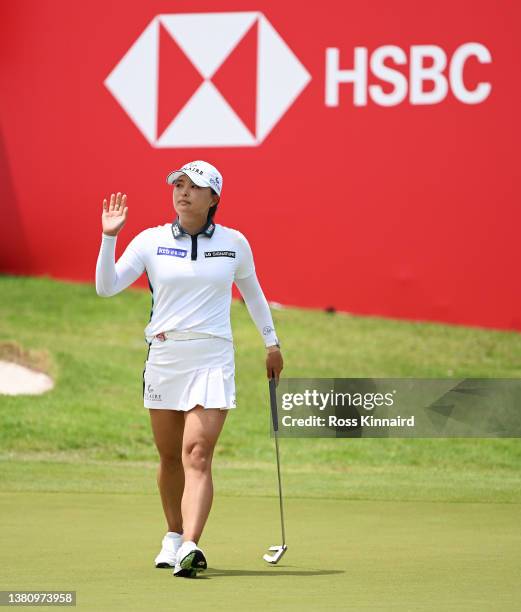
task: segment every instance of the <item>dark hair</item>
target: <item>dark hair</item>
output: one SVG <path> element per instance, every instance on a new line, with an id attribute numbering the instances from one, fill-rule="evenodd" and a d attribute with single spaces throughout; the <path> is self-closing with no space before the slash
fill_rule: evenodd
<path id="1" fill-rule="evenodd" d="M 208 212 L 207 218 L 207 222 L 212 220 L 213 222 L 213 219 L 217 211 L 218 205 L 218 204 L 211 206 Z M 211 190 L 212 194 L 217 195 L 218 195 L 215 190 L 212 187 Z"/>

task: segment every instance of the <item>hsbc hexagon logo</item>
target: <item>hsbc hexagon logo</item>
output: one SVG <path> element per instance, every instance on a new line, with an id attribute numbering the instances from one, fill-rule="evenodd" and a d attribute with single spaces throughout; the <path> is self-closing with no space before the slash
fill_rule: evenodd
<path id="1" fill-rule="evenodd" d="M 261 12 L 230 12 L 223 13 L 164 14 L 155 17 L 105 80 L 105 85 L 152 146 L 160 148 L 195 147 L 256 146 L 261 144 L 310 81 L 311 76 L 292 51 Z"/>

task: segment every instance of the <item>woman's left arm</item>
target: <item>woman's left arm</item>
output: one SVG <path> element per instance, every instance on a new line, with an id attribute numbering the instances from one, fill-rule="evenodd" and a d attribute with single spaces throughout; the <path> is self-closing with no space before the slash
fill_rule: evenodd
<path id="1" fill-rule="evenodd" d="M 236 278 L 235 283 L 243 297 L 251 317 L 262 336 L 267 349 L 266 363 L 267 377 L 270 378 L 274 377 L 278 381 L 281 372 L 283 368 L 283 360 L 273 323 L 273 321 L 269 306 L 261 288 L 255 272 L 244 278 Z"/>

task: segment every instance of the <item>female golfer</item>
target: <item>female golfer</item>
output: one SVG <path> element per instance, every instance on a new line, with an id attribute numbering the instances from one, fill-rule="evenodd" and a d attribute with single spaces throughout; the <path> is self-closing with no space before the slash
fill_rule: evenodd
<path id="1" fill-rule="evenodd" d="M 160 458 L 157 480 L 168 529 L 155 562 L 156 567 L 174 567 L 174 576 L 194 577 L 197 571 L 207 567 L 206 559 L 198 544 L 212 504 L 213 490 L 211 467 L 214 449 L 229 409 L 235 409 L 234 352 L 230 321 L 231 286 L 236 283 L 267 348 L 266 365 L 268 378 L 279 377 L 284 364 L 269 308 L 256 276 L 251 249 L 243 233 L 213 222 L 222 189 L 222 176 L 212 164 L 197 160 L 168 175 L 167 182 L 173 185 L 173 202 L 177 217 L 174 222 L 144 230 L 131 241 L 119 260 L 115 263 L 116 238 L 126 222 L 128 211 L 126 194 L 112 194 L 109 202 L 103 201 L 102 224 L 103 234 L 96 270 L 96 288 L 98 295 L 108 297 L 122 291 L 146 272 L 152 294 L 152 313 L 144 334 L 149 346 L 143 377 L 144 406 L 149 409 L 153 434 Z"/>

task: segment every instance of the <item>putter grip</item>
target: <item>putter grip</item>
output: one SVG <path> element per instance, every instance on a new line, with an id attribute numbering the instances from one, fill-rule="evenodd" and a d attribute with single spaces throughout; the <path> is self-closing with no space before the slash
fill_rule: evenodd
<path id="1" fill-rule="evenodd" d="M 269 379 L 269 383 L 270 403 L 272 420 L 273 430 L 278 432 L 278 418 L 277 411 L 276 388 L 276 381 L 274 377 Z"/>

